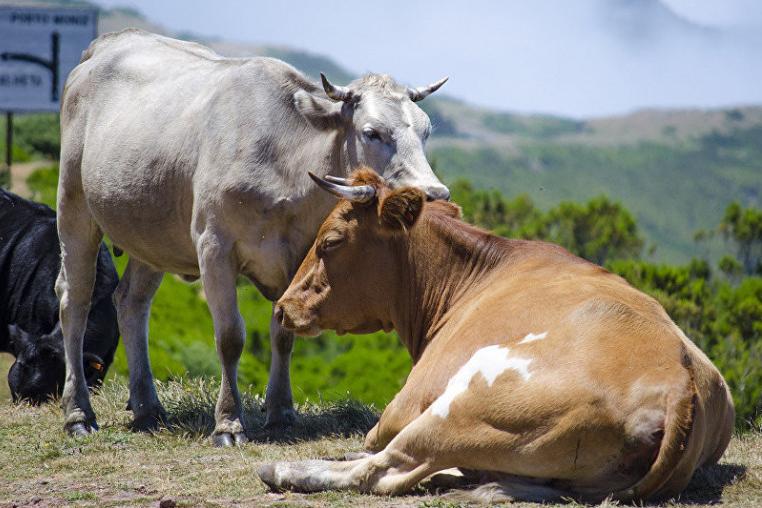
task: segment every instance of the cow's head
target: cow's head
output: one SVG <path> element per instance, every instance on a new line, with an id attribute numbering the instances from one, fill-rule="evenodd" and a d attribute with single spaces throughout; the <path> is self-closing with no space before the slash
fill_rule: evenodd
<path id="1" fill-rule="evenodd" d="M 414 187 L 391 189 L 372 171 L 354 172 L 350 186 L 324 180 L 310 174 L 320 187 L 342 198 L 321 226 L 315 241 L 288 288 L 276 305 L 275 315 L 284 327 L 302 335 L 315 335 L 322 329 L 333 329 L 339 332 L 367 333 L 381 329 L 389 330 L 393 328 L 391 312 L 397 293 L 406 289 L 399 284 L 399 255 L 406 256 L 404 245 L 424 206 L 425 198 L 423 192 Z"/>
<path id="2" fill-rule="evenodd" d="M 424 191 L 428 199 L 449 199 L 450 192 L 436 177 L 425 156 L 424 145 L 431 131 L 431 123 L 426 113 L 415 104 L 442 86 L 447 78 L 427 86 L 413 89 L 401 86 L 386 75 L 370 74 L 352 82 L 346 87 L 332 85 L 322 73 L 322 83 L 326 96 L 318 95 L 301 90 L 294 94 L 294 103 L 299 112 L 316 128 L 338 130 L 344 134 L 350 166 L 354 168 L 365 166 L 373 169 L 382 176 L 391 188 L 414 186 Z"/>
<path id="3" fill-rule="evenodd" d="M 31 334 L 15 325 L 8 325 L 9 337 L 13 344 L 16 352 L 16 360 L 8 372 L 8 382 L 14 401 L 26 400 L 35 404 L 41 403 L 61 394 L 65 378 L 65 367 L 63 341 L 63 337 L 59 324 L 50 333 L 42 335 Z M 101 381 L 105 372 L 104 362 L 99 356 L 87 352 L 83 354 L 86 379 L 88 386 L 93 386 Z"/>

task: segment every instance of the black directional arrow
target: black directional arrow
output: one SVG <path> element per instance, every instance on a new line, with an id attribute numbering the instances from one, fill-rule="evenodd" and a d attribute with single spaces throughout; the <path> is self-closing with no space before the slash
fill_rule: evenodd
<path id="1" fill-rule="evenodd" d="M 59 56 L 59 42 L 60 36 L 58 32 L 53 32 L 51 35 L 51 57 L 49 61 L 34 55 L 18 53 L 3 52 L 0 57 L 3 61 L 14 60 L 27 62 L 42 66 L 50 71 L 52 75 L 51 84 L 51 102 L 58 102 Z"/>

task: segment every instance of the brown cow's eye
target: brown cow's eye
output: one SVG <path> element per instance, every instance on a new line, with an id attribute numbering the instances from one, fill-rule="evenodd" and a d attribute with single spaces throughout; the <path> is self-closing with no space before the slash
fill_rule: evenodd
<path id="1" fill-rule="evenodd" d="M 331 251 L 337 247 L 343 242 L 344 238 L 341 236 L 328 236 L 322 241 L 320 249 L 323 253 Z"/>

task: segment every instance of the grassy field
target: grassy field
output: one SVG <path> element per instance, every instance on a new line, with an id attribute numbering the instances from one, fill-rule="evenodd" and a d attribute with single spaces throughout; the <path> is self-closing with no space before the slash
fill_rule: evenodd
<path id="1" fill-rule="evenodd" d="M 300 417 L 291 434 L 274 439 L 263 432 L 262 398 L 257 394 L 245 394 L 245 419 L 253 442 L 241 448 L 219 449 L 212 447 L 207 438 L 213 427 L 212 411 L 217 385 L 198 379 L 160 384 L 160 395 L 172 419 L 172 428 L 153 435 L 133 433 L 126 428 L 131 414 L 124 410 L 128 390 L 120 377 L 107 383 L 93 401 L 100 420 L 101 432 L 81 440 L 66 438 L 61 429 L 61 414 L 57 404 L 35 407 L 9 404 L 6 398 L 0 408 L 0 506 L 158 506 L 162 499 L 171 499 L 178 506 L 405 506 L 446 508 L 460 506 L 423 485 L 414 495 L 392 498 L 333 492 L 312 495 L 270 493 L 254 474 L 257 465 L 265 461 L 323 457 L 338 458 L 361 447 L 364 434 L 376 420 L 374 409 L 349 400 L 319 405 L 305 404 L 299 407 Z M 669 506 L 707 506 L 721 502 L 726 506 L 762 506 L 762 434 L 747 434 L 735 439 L 721 464 L 699 472 L 680 502 L 671 502 Z M 541 506 L 527 503 L 515 503 L 518 507 Z"/>

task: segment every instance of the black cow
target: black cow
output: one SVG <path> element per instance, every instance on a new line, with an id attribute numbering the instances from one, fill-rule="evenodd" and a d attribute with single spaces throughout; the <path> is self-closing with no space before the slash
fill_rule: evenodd
<path id="1" fill-rule="evenodd" d="M 38 403 L 60 394 L 64 383 L 65 373 L 63 338 L 59 322 L 59 302 L 54 290 L 55 281 L 60 267 L 60 251 L 55 212 L 48 207 L 22 198 L 0 188 L 0 352 L 7 352 L 15 356 L 16 360 L 9 371 L 8 380 L 14 400 L 26 399 Z M 116 313 L 112 300 L 112 294 L 118 282 L 118 277 L 108 250 L 102 244 L 97 265 L 97 274 L 84 342 L 84 361 L 86 378 L 89 386 L 98 385 L 103 379 L 115 353 L 119 336 Z"/>

